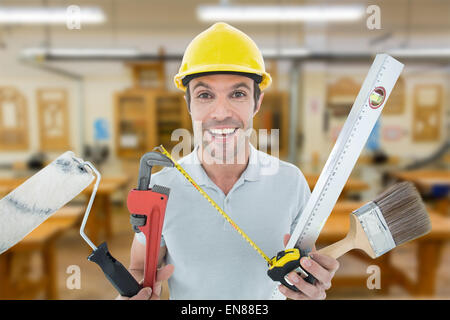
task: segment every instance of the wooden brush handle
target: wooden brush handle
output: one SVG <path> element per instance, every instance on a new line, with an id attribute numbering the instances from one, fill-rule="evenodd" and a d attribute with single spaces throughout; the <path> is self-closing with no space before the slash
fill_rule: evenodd
<path id="1" fill-rule="evenodd" d="M 360 249 L 367 253 L 371 258 L 376 258 L 375 252 L 373 250 L 365 233 L 363 228 L 360 223 L 358 219 L 355 214 L 350 214 L 350 226 L 349 231 L 345 238 L 333 244 L 318 251 L 318 253 L 327 255 L 332 257 L 336 259 L 340 257 L 349 251 L 353 249 Z"/>
<path id="2" fill-rule="evenodd" d="M 353 242 L 349 237 L 347 237 L 343 239 L 318 251 L 318 253 L 327 255 L 332 257 L 336 259 L 340 257 L 349 251 L 353 249 L 354 249 Z"/>

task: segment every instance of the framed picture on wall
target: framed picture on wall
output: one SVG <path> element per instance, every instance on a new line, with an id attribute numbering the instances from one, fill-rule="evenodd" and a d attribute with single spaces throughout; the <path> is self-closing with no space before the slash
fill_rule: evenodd
<path id="1" fill-rule="evenodd" d="M 413 112 L 412 135 L 414 142 L 423 142 L 436 141 L 440 140 L 441 122 L 442 115 L 441 115 L 443 96 L 443 89 L 441 85 L 437 84 L 425 84 L 423 85 L 416 85 L 414 89 L 414 101 Z"/>
<path id="2" fill-rule="evenodd" d="M 27 105 L 26 100 L 23 94 L 17 89 L 13 87 L 0 87 L 0 151 L 7 151 L 24 150 L 28 149 L 29 143 L 28 131 L 29 125 L 28 126 Z"/>
<path id="3" fill-rule="evenodd" d="M 39 132 L 40 146 L 42 151 L 57 151 L 70 149 L 69 118 L 68 111 L 67 91 L 64 89 L 54 88 L 56 89 L 38 89 L 36 94 L 37 98 L 37 103 L 39 122 Z"/>

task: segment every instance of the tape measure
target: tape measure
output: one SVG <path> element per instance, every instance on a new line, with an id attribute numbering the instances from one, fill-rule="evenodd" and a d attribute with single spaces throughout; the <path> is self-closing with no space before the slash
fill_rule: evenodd
<path id="1" fill-rule="evenodd" d="M 398 61 L 386 54 L 377 54 L 342 129 L 316 184 L 314 189 L 303 211 L 286 247 L 286 251 L 292 248 L 298 248 L 300 253 L 307 254 L 314 245 L 344 186 L 385 104 L 404 66 Z M 284 295 L 279 292 L 278 288 L 274 287 L 271 299 L 286 299 Z M 294 269 L 288 270 L 284 267 L 285 275 Z"/>
<path id="2" fill-rule="evenodd" d="M 176 169 L 181 172 L 184 177 L 195 187 L 204 198 L 210 202 L 210 203 L 225 219 L 255 250 L 259 253 L 259 255 L 263 257 L 269 265 L 272 265 L 272 259 L 269 258 L 245 233 L 216 203 L 189 175 L 175 160 L 165 148 L 161 145 L 154 149 L 158 149 L 173 162 Z"/>
<path id="3" fill-rule="evenodd" d="M 307 256 L 307 253 L 296 248 L 286 249 L 279 252 L 276 256 L 272 258 L 272 264 L 269 268 L 267 273 L 272 280 L 277 281 L 294 291 L 299 291 L 296 286 L 289 282 L 286 277 L 287 274 L 293 271 L 297 272 L 304 280 L 308 282 L 313 283 L 314 277 L 303 270 L 300 266 L 300 259 L 305 256 Z"/>

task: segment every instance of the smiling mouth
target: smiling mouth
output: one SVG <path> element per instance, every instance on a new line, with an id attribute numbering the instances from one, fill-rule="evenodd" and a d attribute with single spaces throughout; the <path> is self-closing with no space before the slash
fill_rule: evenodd
<path id="1" fill-rule="evenodd" d="M 215 128 L 207 129 L 207 130 L 211 135 L 213 138 L 218 139 L 227 139 L 231 137 L 237 132 L 238 128 L 236 127 L 234 128 L 219 128 L 221 129 Z"/>

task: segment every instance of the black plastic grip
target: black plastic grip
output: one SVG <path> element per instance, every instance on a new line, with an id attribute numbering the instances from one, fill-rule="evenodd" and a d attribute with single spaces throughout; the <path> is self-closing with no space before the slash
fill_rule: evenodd
<path id="1" fill-rule="evenodd" d="M 297 260 L 293 260 L 286 263 L 282 266 L 270 268 L 267 272 L 268 276 L 273 280 L 279 282 L 290 289 L 299 293 L 299 289 L 295 286 L 288 283 L 285 278 L 289 273 L 298 269 L 299 269 L 303 272 L 298 274 L 307 282 L 314 285 L 316 280 L 314 276 L 309 273 L 300 266 L 300 259 L 308 254 L 304 251 L 300 250 L 300 256 Z"/>
<path id="2" fill-rule="evenodd" d="M 140 285 L 124 266 L 109 253 L 106 242 L 103 242 L 88 258 L 88 260 L 94 262 L 99 265 L 105 275 L 110 282 L 122 296 L 130 297 L 134 296 L 142 289 Z"/>
<path id="3" fill-rule="evenodd" d="M 272 280 L 277 281 L 281 283 L 285 286 L 292 290 L 297 292 L 299 291 L 294 285 L 290 285 L 285 279 L 285 276 L 292 271 L 298 268 L 300 263 L 296 260 L 287 263 L 280 267 L 274 267 L 270 269 L 269 269 L 267 273 Z"/>

